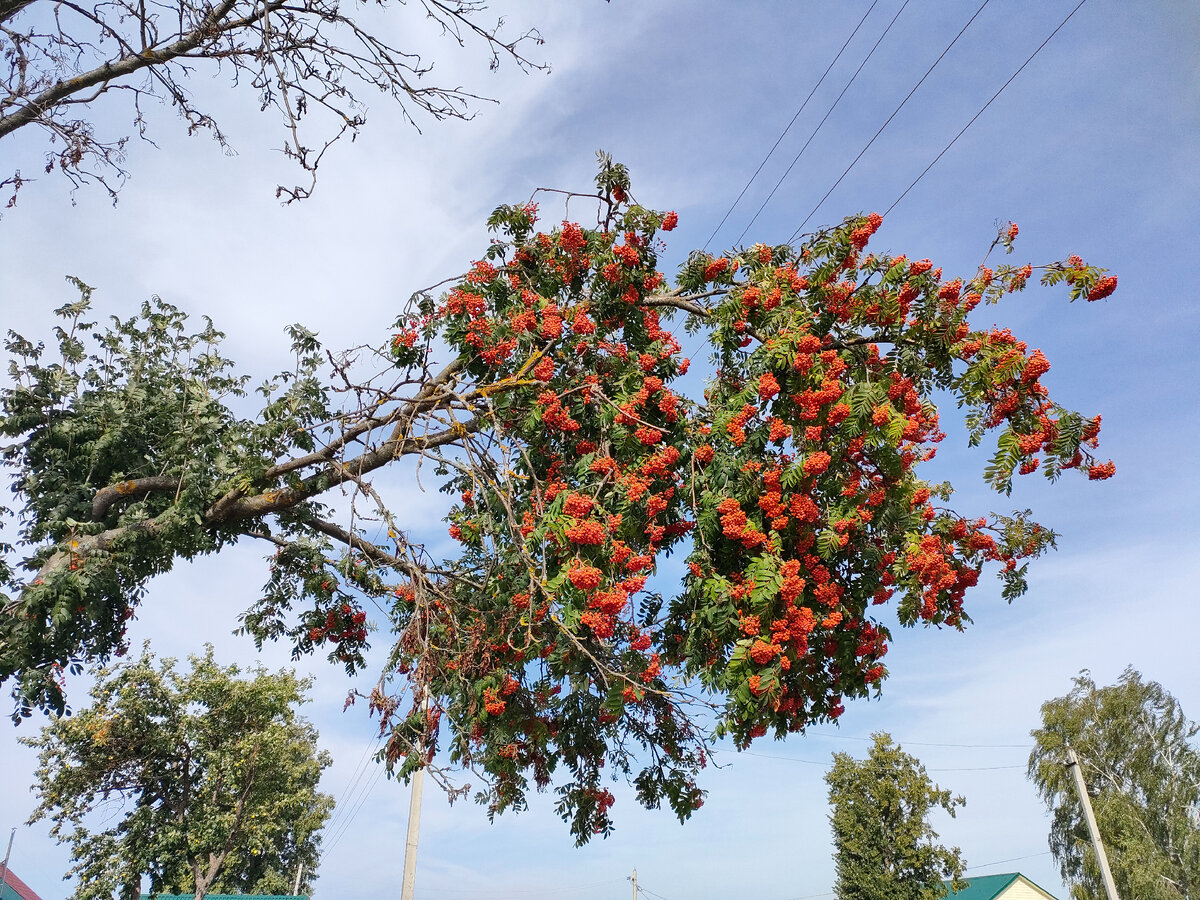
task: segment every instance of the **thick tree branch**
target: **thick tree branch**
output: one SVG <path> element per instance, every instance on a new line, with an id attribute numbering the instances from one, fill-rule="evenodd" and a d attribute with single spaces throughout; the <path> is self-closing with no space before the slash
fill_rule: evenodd
<path id="1" fill-rule="evenodd" d="M 420 453 L 449 444 L 482 427 L 485 419 L 475 416 L 448 429 L 427 435 L 387 440 L 378 447 L 365 452 L 342 464 L 333 464 L 302 480 L 299 486 L 269 490 L 263 494 L 237 499 L 218 509 L 215 505 L 204 517 L 206 524 L 216 525 L 260 516 L 290 508 L 349 479 L 345 473 L 352 472 L 357 476 L 365 475 L 402 456 Z"/>
<path id="2" fill-rule="evenodd" d="M 724 296 L 729 292 L 729 288 L 717 288 L 705 292 L 689 293 L 678 290 L 645 298 L 640 302 L 649 307 L 666 307 L 675 308 L 693 315 L 706 319 L 711 317 L 713 311 L 697 302 L 703 299 L 716 296 Z"/>
<path id="3" fill-rule="evenodd" d="M 320 450 L 287 460 L 267 469 L 262 476 L 265 481 L 273 481 L 289 473 L 313 466 L 332 462 L 339 452 L 351 442 L 377 428 L 391 424 L 395 425 L 389 440 L 396 441 L 403 439 L 417 414 L 429 411 L 447 398 L 437 396 L 462 368 L 465 362 L 457 358 L 441 370 L 436 376 L 424 383 L 416 396 L 388 416 L 369 418 L 349 428 Z M 209 508 L 207 515 L 216 520 L 224 518 L 245 493 L 241 488 L 230 490 Z"/>
<path id="4" fill-rule="evenodd" d="M 151 476 L 148 477 L 123 481 L 98 491 L 92 501 L 91 513 L 93 521 L 101 521 L 114 504 L 122 499 L 137 494 L 161 491 L 176 490 L 180 482 L 180 478 L 175 476 Z"/>
<path id="5" fill-rule="evenodd" d="M 376 448 L 365 452 L 345 463 L 331 463 L 292 488 L 271 489 L 259 495 L 244 498 L 232 492 L 212 505 L 203 517 L 203 524 L 212 527 L 248 520 L 258 520 L 267 515 L 287 510 L 347 480 L 367 474 L 402 456 L 425 452 L 454 442 L 482 428 L 486 420 L 479 415 L 448 428 L 427 435 L 391 437 Z M 38 572 L 35 582 L 48 580 L 69 567 L 75 559 L 99 552 L 108 552 L 123 539 L 135 534 L 154 536 L 167 526 L 172 511 L 168 510 L 153 519 L 109 529 L 98 534 L 73 537 L 47 559 Z M 156 476 L 118 484 L 102 490 L 93 502 L 93 512 L 99 506 L 102 515 L 122 496 L 142 490 L 175 489 L 178 478 L 169 477 L 169 484 Z M 414 408 L 424 401 L 417 398 L 409 406 Z M 137 486 L 122 493 L 122 488 L 132 483 Z"/>
<path id="6" fill-rule="evenodd" d="M 120 541 L 134 534 L 152 536 L 162 531 L 165 524 L 161 516 L 156 518 L 107 530 L 94 535 L 78 535 L 67 540 L 64 547 L 54 552 L 41 567 L 34 581 L 35 584 L 48 580 L 60 571 L 67 569 L 75 558 L 87 556 L 94 553 L 111 551 Z M 3 611 L 8 613 L 14 604 L 8 604 Z"/>

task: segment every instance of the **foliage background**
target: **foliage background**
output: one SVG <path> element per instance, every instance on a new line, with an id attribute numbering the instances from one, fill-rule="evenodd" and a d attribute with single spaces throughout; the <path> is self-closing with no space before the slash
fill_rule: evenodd
<path id="1" fill-rule="evenodd" d="M 141 654 L 98 669 L 90 701 L 22 742 L 40 752 L 37 789 L 41 802 L 34 813 L 72 847 L 80 886 L 76 897 L 105 899 L 139 893 L 134 877 L 140 874 L 145 892 L 281 893 L 290 889 L 299 866 L 312 873 L 319 858 L 320 833 L 333 808 L 333 798 L 316 790 L 322 769 L 331 764 L 330 755 L 317 749 L 317 733 L 300 713 L 308 685 L 289 672 L 223 665 L 214 659 L 212 645 L 185 661 L 153 658 L 146 644 Z"/>
<path id="2" fill-rule="evenodd" d="M 1059 551 L 1031 568 L 1031 592 L 1011 609 L 981 587 L 967 634 L 903 633 L 887 658 L 892 675 L 882 703 L 850 705 L 840 729 L 718 760 L 731 768 L 710 774 L 708 804 L 683 828 L 619 795 L 615 837 L 576 852 L 547 799 L 526 815 L 490 825 L 474 806 L 450 808 L 427 790 L 419 878 L 429 897 L 620 897 L 634 865 L 642 885 L 669 898 L 747 894 L 784 899 L 828 892 L 833 878 L 822 776 L 834 749 L 863 755 L 869 731 L 887 729 L 969 804 L 954 822 L 934 822 L 946 840 L 962 847 L 968 866 L 1044 853 L 1047 823 L 1023 767 L 1041 702 L 1064 693 L 1081 667 L 1109 684 L 1129 662 L 1171 690 L 1194 718 L 1200 694 L 1178 627 L 1192 618 L 1200 569 L 1193 553 L 1200 486 L 1190 462 L 1200 426 L 1192 393 L 1200 319 L 1187 266 L 1200 221 L 1200 175 L 1193 168 L 1200 128 L 1200 12 L 1180 0 L 1154 5 L 1091 0 L 888 218 L 873 244 L 972 272 L 1000 218 L 1022 225 L 1016 258 L 1044 262 L 1074 252 L 1121 275 L 1121 289 L 1110 301 L 1081 309 L 1031 289 L 995 313 L 1055 364 L 1044 380 L 1064 403 L 1104 412 L 1105 451 L 1118 461 L 1118 477 L 1100 486 L 1069 478 L 1048 493 L 1042 478 L 1018 480 L 1013 505 L 1030 505 L 1063 535 Z M 127 316 L 152 292 L 214 321 L 229 334 L 228 354 L 261 377 L 289 363 L 283 324 L 300 320 L 335 348 L 378 339 L 409 292 L 462 270 L 486 241 L 483 219 L 496 204 L 525 200 L 535 186 L 578 187 L 591 183 L 593 151 L 602 146 L 631 167 L 638 200 L 681 213 L 664 262 L 702 243 L 869 4 L 694 2 L 545 2 L 506 5 L 515 25 L 540 25 L 553 75 L 487 74 L 485 60 L 440 52 L 446 81 L 468 81 L 504 102 L 472 122 L 431 125 L 421 137 L 381 107 L 357 144 L 337 149 L 312 200 L 282 210 L 272 195 L 286 162 L 257 143 L 266 123 L 239 103 L 224 123 L 240 155 L 227 160 L 209 140 L 187 140 L 164 109 L 159 150 L 133 145 L 130 181 L 114 209 L 100 193 L 69 195 L 53 178 L 30 184 L 0 222 L 0 321 L 26 334 L 49 334 L 51 309 L 74 298 L 65 273 L 97 286 L 97 308 Z M 887 207 L 1075 4 L 1056 1 L 990 5 L 819 212 L 813 223 Z M 909 6 L 747 238 L 785 240 L 969 16 L 960 3 L 941 0 Z M 251 643 L 228 632 L 266 576 L 257 547 L 174 571 L 156 584 L 129 638 L 153 637 L 159 655 L 185 655 L 211 639 L 223 659 L 249 655 Z M 327 835 L 321 889 L 349 900 L 387 890 L 399 880 L 408 793 L 380 780 L 339 839 L 339 820 Z M 714 244 L 731 243 L 901 2 L 883 0 Z M 342 800 L 372 735 L 364 714 L 340 711 L 347 686 L 339 672 L 317 664 L 318 683 L 308 712 L 337 761 L 322 786 Z M 18 831 L 13 868 L 47 899 L 62 895 L 66 855 L 39 827 Z M 10 734 L 0 740 L 0 806 L 16 825 L 28 815 L 34 757 Z M 961 432 L 950 431 L 936 462 L 966 493 L 985 490 Z M 412 491 L 410 509 L 436 556 L 447 537 L 438 520 L 443 496 Z M 1048 854 L 967 872 L 1021 871 L 1054 893 L 1064 894 Z M 288 663 L 279 647 L 263 658 L 269 668 Z M 544 202 L 546 222 L 563 216 Z"/>
<path id="3" fill-rule="evenodd" d="M 1034 732 L 1036 745 L 1030 756 L 1030 776 L 1054 817 L 1050 840 L 1074 898 L 1089 898 L 1104 892 L 1104 885 L 1082 808 L 1072 798 L 1078 795 L 1072 768 L 1061 764 L 1067 746 L 1076 750 L 1098 826 L 1102 834 L 1114 884 L 1119 894 L 1147 899 L 1193 897 L 1200 886 L 1200 747 L 1196 746 L 1200 727 L 1183 713 L 1170 693 L 1157 683 L 1144 680 L 1130 667 L 1116 684 L 1099 686 L 1084 673 L 1076 677 L 1071 691 L 1042 705 L 1043 726 Z"/>
<path id="4" fill-rule="evenodd" d="M 907 900 L 937 900 L 946 894 L 945 880 L 962 891 L 963 860 L 959 849 L 942 841 L 929 822 L 930 814 L 939 809 L 953 817 L 966 800 L 937 785 L 916 756 L 905 751 L 885 733 L 872 733 L 872 743 L 865 759 L 860 760 L 847 753 L 837 753 L 826 779 L 829 786 L 830 822 L 835 842 L 837 875 L 836 892 L 839 900 L 871 900 L 884 896 Z"/>

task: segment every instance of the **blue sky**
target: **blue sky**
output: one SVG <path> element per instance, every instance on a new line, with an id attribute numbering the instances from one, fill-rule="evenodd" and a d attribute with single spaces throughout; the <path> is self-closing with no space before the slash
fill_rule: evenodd
<path id="1" fill-rule="evenodd" d="M 1104 414 L 1103 449 L 1119 466 L 1111 482 L 1020 480 L 1011 500 L 989 496 L 980 477 L 984 460 L 953 427 L 928 475 L 955 481 L 965 510 L 1031 508 L 1062 535 L 1058 552 L 1033 565 L 1030 593 L 1009 607 L 987 579 L 968 607 L 977 624 L 964 633 L 915 630 L 897 635 L 882 701 L 851 704 L 839 727 L 718 757 L 705 807 L 682 827 L 668 813 L 641 811 L 627 791 L 617 792 L 615 836 L 576 850 L 547 797 L 492 824 L 467 800 L 450 808 L 436 790 L 426 789 L 417 896 L 435 898 L 627 897 L 634 866 L 642 887 L 668 898 L 793 898 L 828 895 L 833 879 L 823 775 L 832 751 L 863 753 L 871 731 L 887 729 L 947 787 L 966 796 L 967 807 L 937 827 L 980 874 L 1017 870 L 1065 897 L 1046 844 L 1047 820 L 1022 770 L 1040 702 L 1065 693 L 1082 667 L 1107 684 L 1130 663 L 1172 691 L 1194 717 L 1200 709 L 1193 637 L 1198 585 L 1195 360 L 1200 317 L 1188 267 L 1200 226 L 1200 11 L 1182 0 L 1153 4 L 1090 0 L 888 217 L 871 246 L 933 259 L 949 273 L 972 274 L 999 221 L 1021 224 L 1016 260 L 1044 263 L 1075 253 L 1120 275 L 1120 290 L 1104 303 L 1071 305 L 1055 290 L 1031 290 L 979 312 L 1044 350 L 1054 367 L 1044 380 L 1064 405 Z M 282 209 L 272 187 L 293 175 L 277 152 L 274 124 L 217 79 L 193 82 L 220 115 L 237 154 L 227 157 L 213 141 L 187 137 L 169 109 L 155 117 L 157 148 L 132 145 L 129 182 L 115 208 L 97 191 L 69 192 L 50 176 L 29 185 L 0 221 L 0 323 L 33 336 L 49 332 L 50 310 L 71 298 L 66 273 L 96 285 L 98 311 L 126 315 L 152 293 L 215 321 L 228 335 L 227 353 L 260 376 L 288 363 L 283 324 L 301 320 L 334 348 L 379 340 L 409 293 L 459 271 L 487 245 L 483 219 L 497 203 L 524 201 L 537 186 L 588 188 L 598 147 L 629 165 L 640 202 L 681 214 L 667 253 L 668 269 L 705 240 L 870 4 L 866 2 L 542 2 L 501 6 L 515 26 L 540 25 L 552 74 L 488 73 L 483 60 L 434 44 L 443 78 L 500 99 L 469 122 L 423 123 L 420 135 L 378 99 L 362 137 L 333 151 L 313 199 Z M 862 211 L 884 211 L 1071 9 L 1077 0 L 991 2 L 814 217 L 809 227 Z M 796 228 L 979 5 L 929 0 L 909 5 L 746 237 L 783 242 Z M 324 786 L 342 802 L 317 887 L 322 896 L 353 900 L 395 895 L 402 863 L 408 791 L 383 779 L 353 777 L 373 732 L 363 714 L 342 711 L 346 676 L 317 663 L 303 664 L 320 676 L 308 713 L 337 761 Z M 251 659 L 253 645 L 229 632 L 266 575 L 257 547 L 178 568 L 154 583 L 131 637 L 180 656 L 211 640 L 223 659 Z M 735 239 L 903 1 L 881 0 L 713 244 Z M 48 900 L 70 893 L 59 877 L 69 863 L 42 825 L 18 828 L 12 867 Z M 34 721 L 0 737 L 0 827 L 20 824 L 28 814 L 34 758 L 15 741 Z M 391 480 L 418 537 L 441 543 L 441 495 L 420 493 L 400 474 Z M 5 162 L 36 171 L 39 148 L 23 136 L 2 148 Z M 268 666 L 290 662 L 277 647 L 263 654 Z M 99 113 L 118 129 L 127 115 L 109 108 Z M 562 218 L 562 208 L 543 201 L 545 221 Z"/>

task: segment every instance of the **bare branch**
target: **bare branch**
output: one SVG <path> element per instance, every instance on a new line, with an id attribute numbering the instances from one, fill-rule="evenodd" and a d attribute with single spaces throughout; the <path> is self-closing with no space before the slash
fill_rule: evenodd
<path id="1" fill-rule="evenodd" d="M 308 185 L 280 186 L 276 193 L 288 202 L 311 195 L 319 166 L 331 146 L 365 124 L 365 105 L 357 95 L 367 88 L 383 93 L 399 105 L 402 115 L 413 125 L 422 114 L 436 119 L 472 117 L 472 108 L 485 97 L 465 89 L 424 83 L 434 67 L 417 53 L 397 47 L 385 35 L 370 30 L 356 13 L 343 12 L 335 0 L 223 0 L 210 5 L 199 0 L 178 0 L 149 4 L 144 0 L 105 0 L 90 6 L 63 0 L 34 5 L 30 0 L 0 0 L 0 139 L 32 124 L 45 132 L 50 144 L 45 171 L 57 169 L 76 185 L 98 181 L 114 198 L 126 174 L 121 168 L 127 135 L 113 140 L 99 137 L 88 118 L 77 116 L 102 95 L 118 89 L 131 98 L 139 136 L 149 141 L 142 103 L 146 100 L 168 101 L 186 121 L 189 133 L 207 130 L 225 147 L 226 138 L 213 116 L 197 107 L 185 85 L 202 64 L 231 73 L 234 83 L 254 90 L 262 110 L 273 109 L 281 116 L 285 134 L 282 151 L 306 173 Z M 535 30 L 510 39 L 501 36 L 501 22 L 486 28 L 477 21 L 487 5 L 473 0 L 427 1 L 420 6 L 421 16 L 461 46 L 478 43 L 490 55 L 493 68 L 505 57 L 524 70 L 546 68 L 525 55 L 524 46 L 543 42 Z M 408 38 L 413 29 L 401 25 L 391 30 Z M 18 175 L 0 181 L 19 187 Z M 21 28 L 8 25 L 20 15 Z M 397 16 L 408 7 L 401 1 Z"/>

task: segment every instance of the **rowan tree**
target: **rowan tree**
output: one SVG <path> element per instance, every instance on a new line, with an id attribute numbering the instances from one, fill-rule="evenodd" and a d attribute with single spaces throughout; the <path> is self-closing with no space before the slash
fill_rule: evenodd
<path id="1" fill-rule="evenodd" d="M 1052 815 L 1050 847 L 1075 900 L 1104 897 L 1104 888 L 1072 774 L 1066 767 L 1066 747 L 1075 749 L 1120 896 L 1150 900 L 1186 900 L 1200 896 L 1200 752 L 1196 740 L 1200 727 L 1186 717 L 1177 700 L 1157 682 L 1147 681 L 1130 666 L 1115 685 L 1099 687 L 1086 671 L 1075 678 L 1071 692 L 1042 705 L 1042 727 L 1031 732 L 1036 742 L 1029 761 L 1029 774 Z"/>
<path id="2" fill-rule="evenodd" d="M 108 900 L 116 893 L 124 900 L 137 900 L 144 875 L 149 877 L 149 893 L 186 892 L 201 900 L 208 892 L 283 893 L 291 890 L 291 875 L 303 864 L 310 884 L 318 862 L 319 833 L 333 809 L 333 798 L 316 790 L 322 770 L 332 763 L 328 754 L 317 749 L 317 732 L 295 712 L 310 685 L 287 671 L 271 673 L 259 668 L 243 679 L 238 667 L 217 665 L 210 645 L 203 657 L 192 657 L 189 672 L 177 672 L 174 659 L 156 662 L 146 647 L 139 658 L 100 669 L 92 694 L 94 703 L 73 715 L 53 718 L 38 737 L 20 739 L 41 752 L 34 790 L 40 802 L 29 821 L 52 820 L 51 834 L 72 847 L 73 866 L 66 877 L 77 877 L 75 900 Z"/>
<path id="3" fill-rule="evenodd" d="M 930 812 L 940 808 L 954 817 L 956 808 L 966 803 L 932 782 L 919 760 L 903 751 L 886 733 L 875 733 L 867 759 L 859 761 L 844 753 L 834 753 L 834 764 L 824 779 L 829 786 L 830 818 L 834 841 L 837 878 L 835 891 L 838 900 L 937 900 L 948 895 L 946 881 L 957 891 L 963 888 L 964 861 L 958 848 L 943 847 L 928 820 Z"/>
<path id="4" fill-rule="evenodd" d="M 149 140 L 153 106 L 170 105 L 184 121 L 189 134 L 207 132 L 225 148 L 228 141 L 213 112 L 198 103 L 187 82 L 193 74 L 227 75 L 264 110 L 277 114 L 282 128 L 282 151 L 302 169 L 301 183 L 276 189 L 288 202 L 308 196 L 315 184 L 318 167 L 332 144 L 348 134 L 352 139 L 366 122 L 367 98 L 381 94 L 397 104 L 406 120 L 469 118 L 481 97 L 462 88 L 432 84 L 433 64 L 417 49 L 439 39 L 484 50 L 494 70 L 505 59 L 526 70 L 547 68 L 526 55 L 526 47 L 543 43 L 536 29 L 514 34 L 504 31 L 502 19 L 488 20 L 486 0 L 425 0 L 377 4 L 386 14 L 372 17 L 366 4 L 347 4 L 332 0 L 223 0 L 211 4 L 194 0 L 112 0 L 84 5 L 61 0 L 0 0 L 0 141 L 24 128 L 39 129 L 46 137 L 45 173 L 60 172 L 75 186 L 96 182 L 114 198 L 125 177 L 126 128 Z M 12 186 L 11 206 L 28 175 L 0 171 L 0 188 Z M 119 98 L 128 104 L 129 125 L 115 125 L 109 120 Z"/>
<path id="5" fill-rule="evenodd" d="M 269 581 L 241 625 L 259 640 L 288 640 L 298 655 L 320 650 L 353 670 L 362 666 L 372 608 L 392 654 L 368 701 L 387 732 L 386 762 L 404 776 L 424 765 L 449 784 L 440 760 L 478 772 L 490 813 L 524 805 L 528 787 L 557 788 L 561 813 L 580 842 L 611 827 L 605 772 L 629 776 L 643 805 L 667 804 L 683 819 L 700 805 L 709 736 L 728 736 L 741 748 L 768 731 L 780 736 L 841 715 L 844 700 L 879 692 L 890 635 L 874 608 L 892 602 L 901 623 L 964 628 L 966 594 L 989 564 L 997 568 L 1009 600 L 1025 590 L 1026 565 L 1056 538 L 1025 513 L 982 515 L 950 507 L 951 487 L 921 477 L 942 436 L 934 394 L 945 391 L 964 408 L 972 445 L 999 432 L 985 478 L 1003 495 L 1017 471 L 1110 477 L 1114 465 L 1092 457 L 1101 421 L 1056 405 L 1040 380 L 1050 363 L 1007 330 L 973 326 L 971 310 L 1025 288 L 1035 268 L 1003 264 L 951 279 L 929 261 L 866 249 L 880 216 L 855 216 L 794 246 L 753 245 L 718 256 L 693 252 L 670 288 L 656 266 L 663 238 L 679 217 L 634 203 L 626 169 L 603 156 L 595 195 L 597 222 L 537 229 L 535 204 L 498 207 L 488 222 L 497 237 L 447 294 L 417 293 L 380 347 L 327 357 L 311 332 L 292 325 L 296 367 L 258 388 L 265 404 L 257 415 L 235 411 L 249 384 L 219 352 L 220 334 L 210 324 L 192 333 L 180 311 L 157 301 L 103 329 L 88 320 L 90 289 L 60 312 L 58 360 L 22 337 L 11 338 L 14 386 L 5 391 L 0 429 L 21 509 L 0 634 L 0 678 L 14 677 L 18 716 L 65 705 L 59 672 L 116 654 L 149 577 L 247 538 L 272 546 Z M 460 552 L 440 561 L 408 537 L 409 526 L 374 478 L 417 460 L 457 499 L 448 519 Z M 1044 284 L 1068 283 L 1071 299 L 1107 297 L 1117 280 L 1075 258 L 1039 267 Z M 700 398 L 683 394 L 689 363 L 669 325 L 672 317 L 709 344 L 717 370 Z M 650 580 L 671 552 L 687 559 L 681 584 Z M 697 702 L 715 706 L 712 734 L 694 718 Z M 1008 227 L 992 246 L 1010 250 L 1017 226 Z"/>

